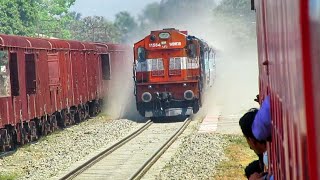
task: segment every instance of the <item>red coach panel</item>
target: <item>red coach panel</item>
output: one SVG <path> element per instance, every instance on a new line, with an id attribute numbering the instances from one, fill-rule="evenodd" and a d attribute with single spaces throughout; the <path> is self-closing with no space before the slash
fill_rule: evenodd
<path id="1" fill-rule="evenodd" d="M 47 40 L 38 38 L 32 38 L 26 37 L 26 38 L 31 44 L 32 48 L 37 49 L 42 49 L 51 50 L 52 48 L 52 46 Z"/>
<path id="2" fill-rule="evenodd" d="M 315 126 L 313 127 L 320 127 L 320 44 L 320 35 L 319 37 L 320 31 L 320 2 L 318 1 L 313 0 L 309 0 L 310 14 L 310 26 L 311 38 L 310 36 L 311 42 L 311 53 L 312 75 L 313 89 L 314 97 L 313 95 L 314 103 L 314 110 L 315 116 L 314 115 L 315 122 Z M 317 140 L 315 144 L 316 145 L 316 149 L 315 153 L 317 156 L 317 164 L 314 164 L 315 167 L 317 167 L 317 173 L 318 171 L 317 177 L 320 178 L 320 157 L 319 153 L 320 149 L 320 132 L 317 128 L 315 129 L 316 133 L 315 135 L 314 135 Z"/>
<path id="3" fill-rule="evenodd" d="M 51 39 L 47 39 L 52 45 L 52 49 L 54 50 L 51 55 L 51 56 L 56 54 L 56 55 L 59 60 L 59 69 L 56 69 L 57 73 L 59 73 L 60 81 L 56 84 L 60 84 L 60 86 L 52 87 L 54 89 L 58 89 L 59 94 L 58 94 L 60 101 L 58 104 L 59 109 L 63 109 L 71 106 L 72 104 L 72 77 L 71 72 L 72 74 L 70 63 L 71 65 L 70 58 L 70 52 L 69 54 L 70 45 L 67 41 L 63 40 Z M 50 54 L 47 55 L 50 56 Z"/>
<path id="4" fill-rule="evenodd" d="M 31 44 L 27 41 L 25 37 L 17 36 L 12 36 L 8 35 L 0 34 L 1 44 L 1 46 L 14 47 L 26 48 L 31 46 Z"/>
<path id="5" fill-rule="evenodd" d="M 52 49 L 61 50 L 59 49 L 69 50 L 70 48 L 70 43 L 69 45 L 68 41 L 63 40 L 51 39 L 47 39 L 47 41 L 51 44 L 52 48 Z"/>
<path id="6" fill-rule="evenodd" d="M 292 0 L 278 1 L 269 0 L 265 1 L 261 0 L 255 0 L 255 4 L 257 16 L 257 31 L 259 56 L 260 88 L 261 97 L 265 95 L 270 87 L 270 91 L 272 104 L 272 114 L 273 136 L 270 155 L 271 159 L 271 168 L 276 179 L 319 179 L 320 168 L 319 167 L 319 152 L 320 142 L 319 138 L 320 133 L 316 134 L 316 127 L 320 127 L 319 118 L 319 83 L 320 71 L 319 58 L 319 11 L 320 3 L 315 1 Z M 309 24 L 310 19 L 309 8 L 316 8 L 316 18 Z"/>

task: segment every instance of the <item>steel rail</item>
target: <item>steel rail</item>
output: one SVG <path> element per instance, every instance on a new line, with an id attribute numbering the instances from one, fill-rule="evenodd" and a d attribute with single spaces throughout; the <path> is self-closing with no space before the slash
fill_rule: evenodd
<path id="1" fill-rule="evenodd" d="M 138 171 L 129 178 L 131 180 L 136 180 L 141 179 L 144 175 L 152 166 L 162 155 L 177 139 L 184 131 L 188 126 L 191 121 L 191 119 L 189 118 L 187 119 L 186 119 L 181 127 L 171 136 L 169 140 L 167 140 L 165 144 L 156 151 L 143 165 Z"/>
<path id="2" fill-rule="evenodd" d="M 153 122 L 150 120 L 148 121 L 147 121 L 145 125 L 144 125 L 140 128 L 132 133 L 113 145 L 97 155 L 92 158 L 80 166 L 70 172 L 61 178 L 59 179 L 62 180 L 68 180 L 73 179 L 86 170 L 98 162 L 102 159 L 110 154 L 134 138 L 148 128 Z"/>

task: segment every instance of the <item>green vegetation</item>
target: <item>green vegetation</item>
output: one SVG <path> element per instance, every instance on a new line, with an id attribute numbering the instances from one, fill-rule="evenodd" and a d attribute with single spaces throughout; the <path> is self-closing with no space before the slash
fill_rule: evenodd
<path id="1" fill-rule="evenodd" d="M 18 175 L 16 174 L 9 174 L 2 172 L 0 172 L 0 180 L 13 180 L 18 178 Z"/>
<path id="2" fill-rule="evenodd" d="M 250 149 L 247 143 L 245 138 L 241 135 L 220 135 L 229 143 L 224 147 L 224 151 L 226 158 L 227 159 L 223 161 L 218 165 L 216 175 L 215 173 L 214 179 L 221 180 L 230 180 L 232 179 L 237 180 L 242 179 L 246 179 L 244 175 L 244 170 L 247 165 L 254 160 L 257 160 L 258 158 L 254 152 Z"/>
<path id="3" fill-rule="evenodd" d="M 222 23 L 219 25 L 228 25 L 226 29 L 230 29 L 230 34 L 239 37 L 239 41 L 245 38 L 251 37 L 255 30 L 253 22 L 254 20 L 254 15 L 250 10 L 250 1 L 246 0 L 222 0 L 220 4 L 215 4 L 213 0 L 163 0 L 159 3 L 155 2 L 147 5 L 136 20 L 130 13 L 125 11 L 117 13 L 114 22 L 102 17 L 96 16 L 82 17 L 80 13 L 70 11 L 70 6 L 74 4 L 76 0 L 31 0 L 27 1 L 15 0 L 0 0 L 0 33 L 30 36 L 35 37 L 53 37 L 86 41 L 111 42 L 131 42 L 136 40 L 137 36 L 141 36 L 147 33 L 152 29 L 163 28 L 171 25 L 182 24 L 187 24 L 209 16 L 210 20 L 219 19 Z M 215 26 L 213 23 L 211 28 Z"/>

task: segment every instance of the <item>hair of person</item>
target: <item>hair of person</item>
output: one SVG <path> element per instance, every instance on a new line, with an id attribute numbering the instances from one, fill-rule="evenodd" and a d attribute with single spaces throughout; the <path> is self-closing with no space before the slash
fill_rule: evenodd
<path id="1" fill-rule="evenodd" d="M 266 143 L 266 141 L 260 141 L 255 138 L 252 132 L 252 125 L 256 115 L 258 111 L 258 109 L 256 108 L 252 108 L 240 118 L 239 123 L 240 126 L 243 134 L 246 138 L 251 138 L 261 143 Z"/>
<path id="2" fill-rule="evenodd" d="M 247 166 L 246 165 L 245 172 L 245 176 L 249 179 L 250 176 L 255 173 L 259 173 L 259 174 L 263 172 L 263 168 L 261 168 L 260 163 L 260 161 L 258 160 L 256 160 L 252 162 Z"/>

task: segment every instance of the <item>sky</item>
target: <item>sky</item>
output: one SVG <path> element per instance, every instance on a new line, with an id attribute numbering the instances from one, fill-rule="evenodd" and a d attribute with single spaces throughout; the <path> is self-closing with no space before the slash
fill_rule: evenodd
<path id="1" fill-rule="evenodd" d="M 136 17 L 144 8 L 147 4 L 154 2 L 159 2 L 162 0 L 76 0 L 75 4 L 71 7 L 71 10 L 82 14 L 82 17 L 95 15 L 98 16 L 103 16 L 107 18 L 108 19 L 113 20 L 115 15 L 116 14 L 121 11 L 128 11 L 128 12 Z"/>

